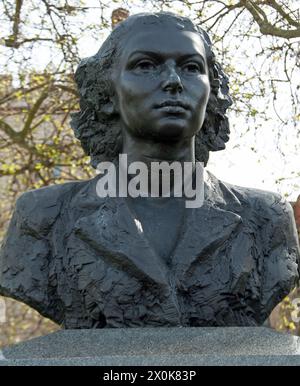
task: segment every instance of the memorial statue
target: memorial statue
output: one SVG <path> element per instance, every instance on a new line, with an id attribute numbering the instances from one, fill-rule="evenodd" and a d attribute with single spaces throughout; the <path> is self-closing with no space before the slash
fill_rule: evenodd
<path id="1" fill-rule="evenodd" d="M 186 208 L 184 197 L 160 195 L 156 197 L 99 197 L 96 184 L 104 177 L 101 173 L 91 180 L 65 183 L 26 192 L 19 197 L 1 252 L 0 261 L 0 293 L 26 303 L 65 328 L 78 328 L 182 326 L 261 326 L 272 310 L 295 286 L 298 278 L 299 246 L 291 206 L 277 194 L 223 183 L 206 170 L 203 176 L 203 201 L 201 206 Z M 113 30 L 96 55 L 81 61 L 75 75 L 80 95 L 80 111 L 73 114 L 71 125 L 84 150 L 91 158 L 94 167 L 104 162 L 115 164 L 120 154 L 126 155 L 128 163 L 139 162 L 149 166 L 153 162 L 207 164 L 209 152 L 224 149 L 229 137 L 229 124 L 225 112 L 232 103 L 228 88 L 228 79 L 214 55 L 211 41 L 206 32 L 186 18 L 169 13 L 150 13 L 131 16 Z M 192 181 L 197 178 L 193 170 Z"/>

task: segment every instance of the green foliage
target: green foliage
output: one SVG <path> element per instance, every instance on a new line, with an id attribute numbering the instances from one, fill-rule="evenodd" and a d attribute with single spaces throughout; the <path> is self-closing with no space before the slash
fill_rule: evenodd
<path id="1" fill-rule="evenodd" d="M 279 304 L 273 312 L 273 314 L 271 317 L 271 324 L 276 330 L 291 333 L 291 334 L 300 336 L 300 324 L 295 322 L 296 319 L 292 317 L 294 316 L 297 318 L 300 316 L 299 309 L 292 303 L 293 299 L 300 298 L 300 288 L 295 288 L 289 296 L 285 297 L 283 301 Z"/>

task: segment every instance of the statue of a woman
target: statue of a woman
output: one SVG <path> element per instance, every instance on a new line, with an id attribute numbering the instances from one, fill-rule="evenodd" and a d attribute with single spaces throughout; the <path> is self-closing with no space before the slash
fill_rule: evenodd
<path id="1" fill-rule="evenodd" d="M 66 328 L 89 328 L 155 326 L 253 326 L 263 324 L 272 310 L 293 288 L 298 277 L 299 248 L 291 206 L 277 194 L 223 183 L 211 174 L 206 172 L 203 206 L 187 209 L 181 197 L 99 197 L 96 190 L 100 175 L 88 181 L 66 183 L 27 192 L 19 198 L 2 250 L 0 260 L 0 293 L 24 302 Z M 229 138 L 229 125 L 225 113 L 231 102 L 228 92 L 228 79 L 214 56 L 208 35 L 188 19 L 168 13 L 133 15 L 114 29 L 96 55 L 81 62 L 76 73 L 80 97 L 80 111 L 73 115 L 72 126 L 94 167 L 104 161 L 115 161 L 120 153 L 127 155 L 128 163 L 142 162 L 146 165 L 159 161 L 197 164 L 198 160 L 206 165 L 210 151 L 222 150 Z"/>

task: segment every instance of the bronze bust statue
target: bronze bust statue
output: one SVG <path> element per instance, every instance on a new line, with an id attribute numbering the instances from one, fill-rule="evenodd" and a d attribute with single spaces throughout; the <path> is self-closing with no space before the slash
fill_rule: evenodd
<path id="1" fill-rule="evenodd" d="M 0 293 L 26 303 L 65 328 L 87 328 L 157 326 L 254 326 L 263 324 L 272 310 L 294 287 L 298 278 L 299 246 L 291 207 L 278 194 L 226 184 L 207 171 L 204 183 L 204 201 L 202 207 L 186 209 L 179 197 L 136 198 L 116 197 L 101 198 L 95 193 L 99 175 L 88 181 L 66 183 L 26 192 L 18 200 L 0 255 Z M 80 95 L 80 111 L 73 114 L 72 127 L 95 168 L 102 161 L 114 161 L 120 153 L 128 155 L 128 162 L 142 161 L 146 164 L 156 161 L 201 162 L 206 166 L 210 151 L 223 150 L 229 138 L 229 124 L 225 112 L 231 104 L 228 87 L 228 79 L 214 55 L 211 42 L 206 32 L 187 19 L 168 13 L 132 15 L 114 29 L 95 56 L 82 60 L 77 70 L 76 79 Z"/>

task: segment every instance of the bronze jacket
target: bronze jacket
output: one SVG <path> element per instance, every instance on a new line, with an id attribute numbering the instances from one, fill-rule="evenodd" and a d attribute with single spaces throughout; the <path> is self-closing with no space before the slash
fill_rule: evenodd
<path id="1" fill-rule="evenodd" d="M 11 297 L 26 303 L 65 328 L 84 328 L 162 326 L 226 326 L 261 325 L 277 303 L 281 301 L 295 285 L 298 277 L 299 245 L 291 206 L 278 195 L 274 193 L 240 187 L 222 182 L 207 172 L 204 206 L 188 210 L 182 234 L 168 264 L 160 259 L 139 228 L 124 198 L 99 198 L 96 193 L 97 177 L 88 181 L 67 183 L 43 188 L 24 193 L 18 200 L 0 255 L 0 294 Z"/>

